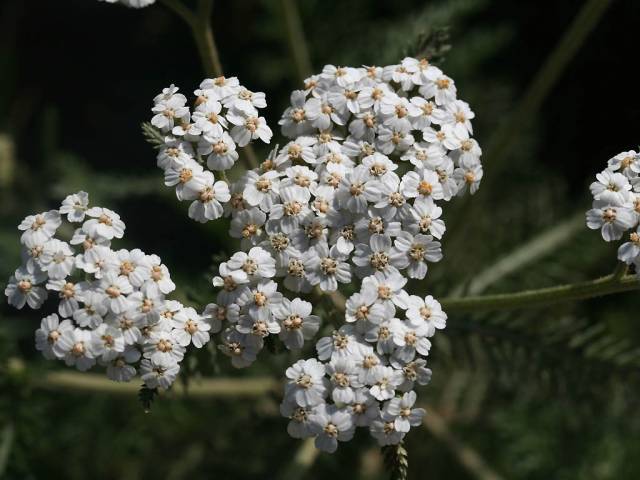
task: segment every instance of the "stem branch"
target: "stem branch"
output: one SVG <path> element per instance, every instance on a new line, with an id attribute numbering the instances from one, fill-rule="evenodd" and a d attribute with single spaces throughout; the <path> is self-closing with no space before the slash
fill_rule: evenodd
<path id="1" fill-rule="evenodd" d="M 463 297 L 459 298 L 445 298 L 441 300 L 442 308 L 448 312 L 471 312 L 544 307 L 560 303 L 586 299 L 622 292 L 640 289 L 640 283 L 635 275 L 620 276 L 615 273 L 610 275 L 593 280 L 576 283 L 512 293 Z"/>

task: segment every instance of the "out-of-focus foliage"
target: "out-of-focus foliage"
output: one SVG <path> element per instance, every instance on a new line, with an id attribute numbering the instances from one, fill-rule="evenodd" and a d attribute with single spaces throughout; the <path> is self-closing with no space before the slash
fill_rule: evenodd
<path id="1" fill-rule="evenodd" d="M 69 192 L 85 188 L 95 203 L 115 208 L 129 226 L 125 241 L 162 256 L 178 286 L 176 299 L 198 306 L 212 300 L 211 269 L 233 249 L 223 222 L 197 225 L 163 185 L 151 147 L 145 142 L 138 125 L 148 118 L 153 95 L 172 82 L 189 91 L 204 77 L 186 26 L 160 6 L 138 11 L 86 0 L 31 2 L 6 0 L 0 7 L 0 277 L 8 278 L 20 258 L 16 226 L 27 213 L 55 205 Z M 504 479 L 634 479 L 640 474 L 640 420 L 638 416 L 640 331 L 636 322 L 637 295 L 631 293 L 540 310 L 450 316 L 448 327 L 432 349 L 433 383 L 420 393 L 427 410 L 443 418 L 455 440 L 474 451 Z M 291 469 L 292 453 L 303 444 L 287 436 L 284 421 L 277 414 L 277 394 L 251 399 L 155 398 L 147 415 L 136 398 L 43 389 L 40 379 L 51 368 L 34 351 L 32 333 L 40 317 L 0 306 L 0 478 L 84 478 L 276 478 Z M 423 289 L 439 298 L 464 289 L 478 272 L 549 228 L 588 208 L 587 184 L 611 155 L 638 145 L 640 95 L 633 67 L 639 54 L 635 31 L 640 5 L 619 0 L 610 7 L 537 112 L 520 128 L 514 128 L 515 146 L 473 215 L 464 215 L 468 204 L 452 205 L 444 245 L 446 260 L 432 268 Z M 475 137 L 486 147 L 584 2 L 566 1 L 544 6 L 534 1 L 482 0 L 431 1 L 309 0 L 297 2 L 314 69 L 326 64 L 390 64 L 428 38 L 446 30 L 451 49 L 436 52 L 475 113 Z M 213 21 L 224 70 L 239 76 L 249 88 L 267 92 L 267 118 L 274 127 L 296 83 L 279 0 L 216 2 Z M 489 286 L 489 291 L 510 291 L 587 279 L 608 273 L 614 268 L 615 250 L 585 228 L 553 251 Z M 463 464 L 451 444 L 424 428 L 408 435 L 409 478 L 475 479 L 480 472 Z M 365 434 L 330 455 L 320 455 L 303 478 L 385 478 L 382 456 Z M 248 371 L 236 372 L 212 348 L 192 354 L 184 363 L 189 383 L 200 376 L 280 376 L 293 359 L 289 353 L 266 354 Z M 492 176 L 492 158 L 483 157 L 487 179 Z M 331 309 L 323 302 L 318 309 L 331 316 Z"/>

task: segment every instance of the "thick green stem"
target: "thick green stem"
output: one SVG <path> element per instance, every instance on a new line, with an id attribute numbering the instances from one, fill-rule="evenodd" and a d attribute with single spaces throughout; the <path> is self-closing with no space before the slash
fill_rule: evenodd
<path id="1" fill-rule="evenodd" d="M 616 273 L 597 279 L 583 282 L 505 294 L 486 295 L 455 298 L 445 298 L 440 301 L 445 312 L 473 312 L 516 309 L 521 308 L 535 308 L 544 307 L 560 303 L 580 300 L 640 289 L 640 283 L 635 275 L 628 275 L 620 276 Z"/>

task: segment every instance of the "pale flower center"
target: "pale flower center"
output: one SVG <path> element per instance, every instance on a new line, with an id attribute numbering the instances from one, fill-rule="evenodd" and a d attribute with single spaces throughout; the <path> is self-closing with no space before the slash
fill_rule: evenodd
<path id="1" fill-rule="evenodd" d="M 105 291 L 105 292 L 109 297 L 114 298 L 115 298 L 119 297 L 121 293 L 119 288 L 116 286 L 109 286 Z"/>
<path id="2" fill-rule="evenodd" d="M 336 273 L 337 269 L 337 262 L 332 258 L 328 257 L 321 259 L 320 265 L 322 272 L 327 275 L 331 275 Z"/>
<path id="3" fill-rule="evenodd" d="M 302 327 L 303 322 L 302 318 L 298 315 L 291 315 L 285 319 L 283 323 L 284 326 L 286 330 L 296 330 Z"/>
<path id="4" fill-rule="evenodd" d="M 170 352 L 172 349 L 172 343 L 168 340 L 164 339 L 160 339 L 162 340 L 159 340 L 156 347 L 158 351 L 163 352 L 163 353 Z"/>
<path id="5" fill-rule="evenodd" d="M 268 299 L 266 295 L 264 293 L 260 292 L 256 292 L 255 294 L 254 292 L 254 301 L 257 306 L 261 307 L 265 305 L 267 303 Z"/>
<path id="6" fill-rule="evenodd" d="M 22 293 L 26 293 L 30 291 L 32 287 L 32 283 L 28 280 L 22 280 L 17 283 L 18 290 L 19 289 Z"/>
<path id="7" fill-rule="evenodd" d="M 388 254 L 385 252 L 376 252 L 371 255 L 370 259 L 370 263 L 373 268 L 377 270 L 382 270 L 388 266 L 389 260 Z"/>
<path id="8" fill-rule="evenodd" d="M 616 219 L 616 212 L 615 210 L 611 208 L 606 208 L 608 209 L 605 209 L 602 215 L 602 219 L 607 223 L 611 223 L 615 221 Z"/>
<path id="9" fill-rule="evenodd" d="M 80 342 L 76 342 L 73 346 L 71 350 L 71 354 L 76 357 L 79 357 L 84 355 L 85 350 L 84 343 Z"/>
<path id="10" fill-rule="evenodd" d="M 411 247 L 409 251 L 409 255 L 412 259 L 416 261 L 419 261 L 423 260 L 425 252 L 423 246 L 418 244 L 416 244 Z"/>
<path id="11" fill-rule="evenodd" d="M 323 429 L 325 434 L 330 437 L 334 438 L 338 436 L 338 429 L 334 424 L 330 423 L 328 423 Z"/>

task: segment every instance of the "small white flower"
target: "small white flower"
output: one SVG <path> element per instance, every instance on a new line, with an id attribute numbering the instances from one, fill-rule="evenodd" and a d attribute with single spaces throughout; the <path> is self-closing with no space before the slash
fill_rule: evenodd
<path id="1" fill-rule="evenodd" d="M 166 389 L 170 387 L 176 379 L 179 372 L 179 364 L 170 358 L 160 358 L 156 359 L 152 358 L 146 358 L 141 361 L 140 370 L 141 378 L 147 387 L 151 389 L 157 388 Z"/>
<path id="2" fill-rule="evenodd" d="M 10 279 L 4 292 L 8 299 L 8 303 L 16 308 L 21 309 L 27 303 L 31 309 L 38 309 L 47 298 L 47 294 L 45 289 L 39 285 L 47 279 L 46 273 L 42 272 L 38 266 L 28 262 L 27 264 L 18 268 Z"/>
<path id="3" fill-rule="evenodd" d="M 111 210 L 100 207 L 93 207 L 86 211 L 87 216 L 94 217 L 89 220 L 85 221 L 82 227 L 85 232 L 91 235 L 98 235 L 106 239 L 122 238 L 125 228 L 125 224 L 120 220 L 120 216 Z"/>
<path id="4" fill-rule="evenodd" d="M 636 221 L 632 212 L 628 207 L 618 202 L 610 203 L 599 201 L 595 201 L 592 209 L 587 212 L 587 226 L 591 229 L 601 229 L 602 238 L 606 241 L 612 241 L 620 239 L 625 231 L 631 228 L 635 225 Z"/>
<path id="5" fill-rule="evenodd" d="M 72 271 L 75 261 L 74 253 L 66 242 L 61 241 L 57 239 L 50 239 L 45 245 L 40 260 L 40 264 L 43 270 L 47 272 L 48 276 L 52 279 L 56 280 L 66 278 Z"/>
<path id="6" fill-rule="evenodd" d="M 54 344 L 53 349 L 56 356 L 64 360 L 67 366 L 74 366 L 81 371 L 85 371 L 92 367 L 96 362 L 95 358 L 91 349 L 92 336 L 90 330 L 85 330 L 78 328 L 66 330 Z"/>
<path id="7" fill-rule="evenodd" d="M 275 317 L 280 321 L 281 327 L 279 335 L 287 348 L 296 350 L 302 348 L 305 340 L 311 339 L 318 332 L 320 325 L 320 317 L 311 314 L 312 310 L 312 304 L 298 298 L 291 300 L 283 298 L 282 304 L 274 313 Z"/>
<path id="8" fill-rule="evenodd" d="M 47 241 L 52 238 L 61 223 L 61 219 L 59 211 L 55 210 L 51 210 L 40 214 L 27 216 L 17 228 L 23 232 L 20 241 L 24 244 L 29 241 L 33 244 L 43 244 Z"/>
<path id="9" fill-rule="evenodd" d="M 73 330 L 74 327 L 72 321 L 67 319 L 60 321 L 58 315 L 52 314 L 41 320 L 40 328 L 35 331 L 36 350 L 41 351 L 44 357 L 50 360 L 56 359 L 57 357 L 54 351 L 54 346 L 65 332 Z"/>
<path id="10" fill-rule="evenodd" d="M 285 387 L 285 396 L 295 401 L 298 406 L 307 407 L 319 405 L 323 403 L 328 391 L 328 382 L 325 376 L 325 366 L 314 358 L 307 360 L 300 360 L 286 370 L 286 377 L 289 379 Z"/>
<path id="11" fill-rule="evenodd" d="M 417 234 L 415 236 L 408 232 L 402 231 L 395 240 L 395 248 L 404 255 L 404 265 L 398 259 L 399 268 L 407 267 L 407 273 L 410 278 L 422 279 L 426 276 L 428 269 L 427 262 L 437 262 L 442 259 L 441 244 L 430 235 Z"/>
<path id="12" fill-rule="evenodd" d="M 64 199 L 60 208 L 60 214 L 67 215 L 68 220 L 71 222 L 83 222 L 88 206 L 89 201 L 88 194 L 81 190 L 80 192 L 69 195 Z"/>
<path id="13" fill-rule="evenodd" d="M 338 441 L 348 441 L 352 439 L 355 431 L 355 427 L 352 420 L 351 416 L 347 411 L 338 409 L 332 405 L 327 405 L 323 404 L 315 408 L 310 418 L 313 426 L 313 430 L 316 435 L 315 444 L 316 448 L 329 453 L 334 453 L 337 449 Z"/>
<path id="14" fill-rule="evenodd" d="M 382 412 L 382 417 L 385 422 L 393 422 L 396 431 L 405 433 L 409 431 L 411 426 L 417 426 L 421 425 L 424 416 L 426 412 L 421 408 L 412 408 L 415 403 L 417 396 L 414 391 L 406 392 L 401 398 L 393 398 L 386 403 Z"/>
<path id="15" fill-rule="evenodd" d="M 172 323 L 174 329 L 174 335 L 176 339 L 181 346 L 186 347 L 191 343 L 197 348 L 202 348 L 210 339 L 209 331 L 211 327 L 193 308 L 187 307 L 177 312 L 173 317 Z"/>

